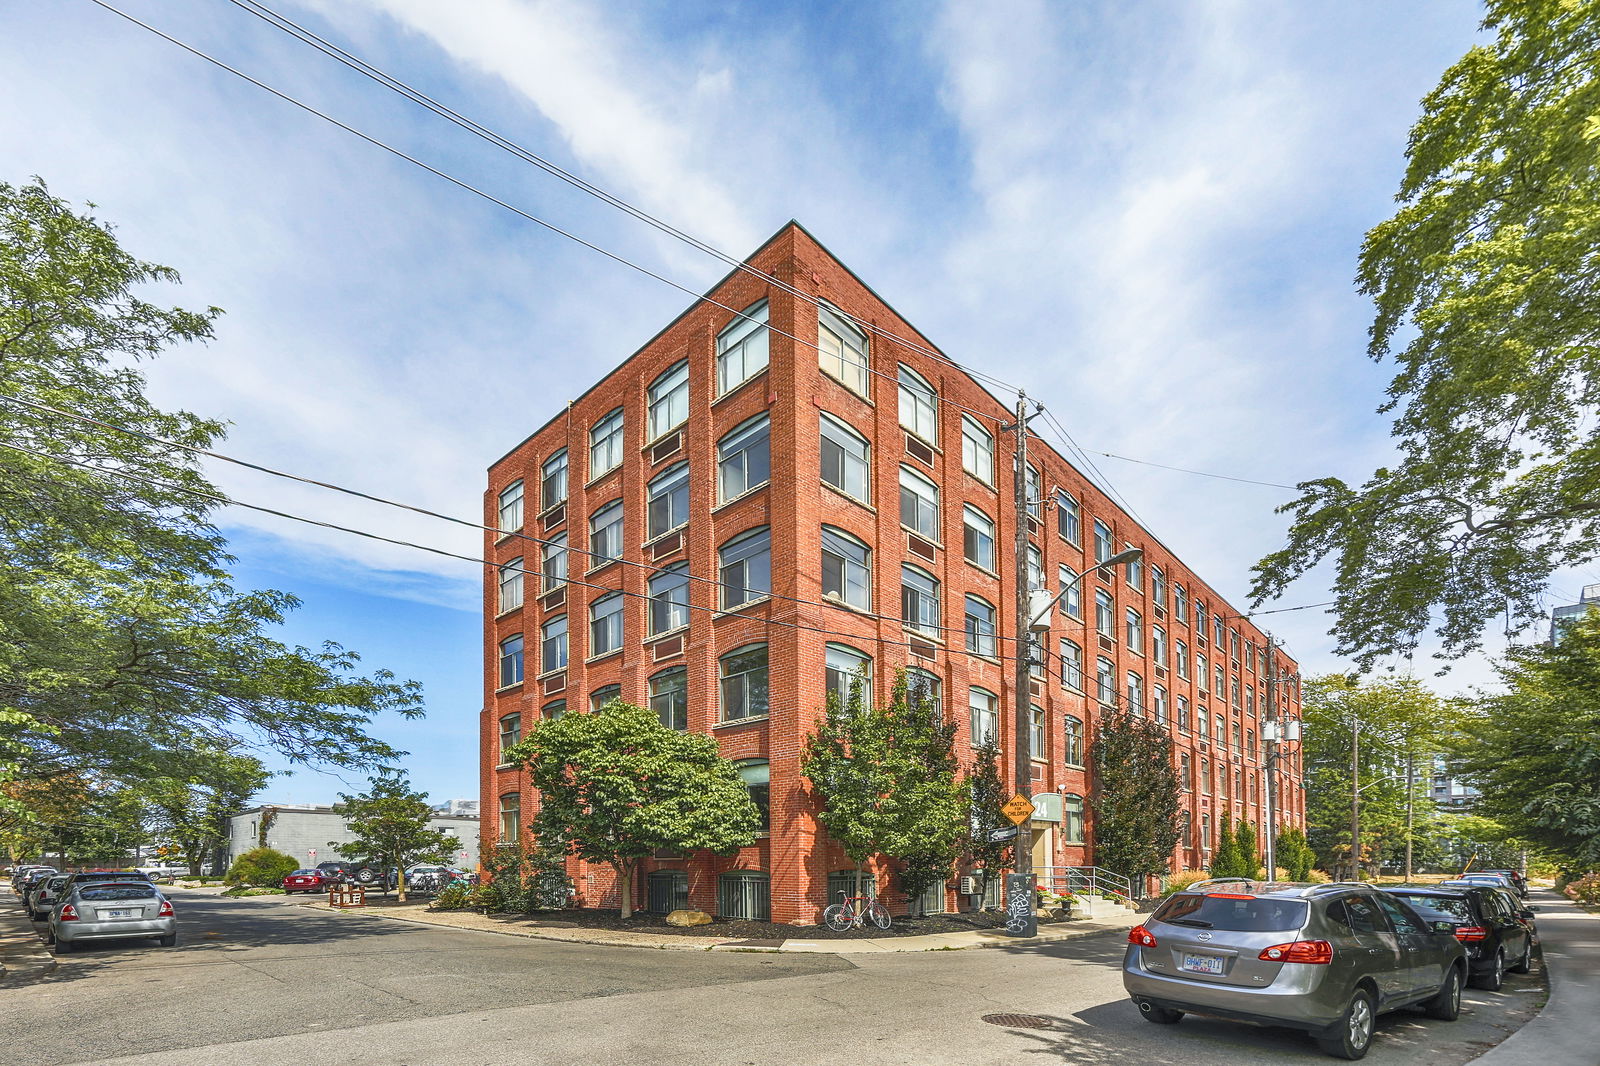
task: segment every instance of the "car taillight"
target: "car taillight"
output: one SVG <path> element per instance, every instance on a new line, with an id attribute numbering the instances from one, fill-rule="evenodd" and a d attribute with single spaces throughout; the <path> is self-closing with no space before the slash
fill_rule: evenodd
<path id="1" fill-rule="evenodd" d="M 1489 932 L 1487 928 L 1478 926 L 1464 926 L 1457 926 L 1454 932 L 1457 939 L 1463 943 L 1483 941 L 1487 938 Z"/>
<path id="2" fill-rule="evenodd" d="M 1140 925 L 1130 929 L 1127 939 L 1130 944 L 1146 947 L 1156 947 L 1158 942 L 1156 938 L 1144 926 Z"/>
<path id="3" fill-rule="evenodd" d="M 1275 945 L 1264 949 L 1258 956 L 1259 960 L 1289 963 L 1316 964 L 1330 964 L 1333 957 L 1332 943 L 1324 940 L 1308 940 Z"/>
<path id="4" fill-rule="evenodd" d="M 160 905 L 158 912 L 158 917 L 170 917 L 174 916 L 172 904 L 168 900 L 163 900 Z"/>
<path id="5" fill-rule="evenodd" d="M 63 921 L 78 920 L 78 915 L 73 904 L 67 904 L 61 908 L 59 919 Z"/>

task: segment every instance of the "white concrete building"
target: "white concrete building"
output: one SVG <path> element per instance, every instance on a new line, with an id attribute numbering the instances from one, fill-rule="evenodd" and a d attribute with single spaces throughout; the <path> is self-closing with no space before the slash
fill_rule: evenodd
<path id="1" fill-rule="evenodd" d="M 266 846 L 291 855 L 307 866 L 342 858 L 330 843 L 342 843 L 350 838 L 347 822 L 329 806 L 268 803 L 236 814 L 230 818 L 229 865 L 241 854 L 255 847 Z M 460 842 L 451 862 L 473 869 L 478 865 L 479 820 L 476 815 L 438 814 L 431 819 L 431 827 L 456 835 Z"/>

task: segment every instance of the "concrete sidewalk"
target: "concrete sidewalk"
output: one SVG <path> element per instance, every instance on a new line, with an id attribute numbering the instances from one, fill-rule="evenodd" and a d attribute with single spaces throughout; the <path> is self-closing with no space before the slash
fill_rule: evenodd
<path id="1" fill-rule="evenodd" d="M 1123 931 L 1141 922 L 1143 916 L 1129 910 L 1102 918 L 1039 926 L 1039 935 L 1032 938 L 1016 938 L 994 929 L 880 938 L 808 938 L 801 936 L 779 940 L 754 940 L 547 925 L 521 915 L 486 915 L 471 911 L 429 911 L 422 909 L 402 913 L 382 910 L 354 909 L 337 910 L 320 901 L 292 904 L 338 913 L 346 917 L 396 920 L 436 926 L 472 929 L 500 934 L 573 943 L 666 950 L 848 954 L 945 951 L 1030 946 Z"/>
<path id="2" fill-rule="evenodd" d="M 1538 907 L 1537 921 L 1543 960 L 1550 989 L 1548 1002 L 1537 1016 L 1497 1046 L 1472 1061 L 1472 1066 L 1561 1066 L 1600 1063 L 1600 953 L 1600 916 L 1587 912 L 1551 889 L 1531 891 L 1528 902 Z"/>
<path id="3" fill-rule="evenodd" d="M 12 894 L 9 899 L 0 895 L 0 987 L 16 984 L 48 973 L 56 967 L 56 960 L 35 932 L 34 925 L 20 906 L 19 898 Z"/>

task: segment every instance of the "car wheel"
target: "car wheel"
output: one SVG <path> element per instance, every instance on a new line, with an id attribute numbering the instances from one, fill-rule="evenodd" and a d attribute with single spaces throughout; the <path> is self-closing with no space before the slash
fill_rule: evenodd
<path id="1" fill-rule="evenodd" d="M 356 872 L 355 879 L 359 884 L 366 885 L 372 883 L 376 878 L 376 874 L 371 870 L 367 868 L 363 868 Z"/>
<path id="2" fill-rule="evenodd" d="M 1422 1006 L 1429 1017 L 1444 1021 L 1456 1021 L 1460 1014 L 1462 979 L 1460 968 L 1452 966 L 1443 985 L 1435 996 L 1423 1002 Z"/>
<path id="3" fill-rule="evenodd" d="M 73 949 L 72 941 L 64 940 L 57 938 L 52 946 L 53 953 L 58 956 L 71 953 Z"/>
<path id="4" fill-rule="evenodd" d="M 1369 1049 L 1374 1032 L 1376 1013 L 1372 996 L 1365 989 L 1357 989 L 1340 1018 L 1317 1038 L 1320 1048 L 1333 1056 L 1349 1060 L 1357 1060 L 1363 1058 Z"/>
<path id="5" fill-rule="evenodd" d="M 1521 974 L 1527 974 L 1531 969 L 1532 940 L 1530 936 L 1525 942 L 1525 946 L 1522 955 L 1516 964 L 1510 967 L 1511 972 Z"/>
<path id="6" fill-rule="evenodd" d="M 1155 1024 L 1169 1025 L 1178 1023 L 1184 1016 L 1184 1012 L 1159 1006 L 1146 1000 L 1137 1000 L 1137 1005 L 1142 1016 L 1148 1021 Z"/>
<path id="7" fill-rule="evenodd" d="M 162 936 L 158 938 L 160 946 L 168 948 L 176 946 L 177 940 L 177 935 L 175 933 Z"/>
<path id="8" fill-rule="evenodd" d="M 1474 979 L 1477 986 L 1485 990 L 1492 991 L 1499 991 L 1504 983 L 1505 960 L 1503 950 L 1497 949 L 1489 969 L 1476 975 Z"/>

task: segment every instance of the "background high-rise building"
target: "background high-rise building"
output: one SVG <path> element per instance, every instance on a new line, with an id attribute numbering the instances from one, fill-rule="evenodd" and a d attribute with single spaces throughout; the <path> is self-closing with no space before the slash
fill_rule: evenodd
<path id="1" fill-rule="evenodd" d="M 734 856 L 662 856 L 649 864 L 633 897 L 725 915 L 814 923 L 848 861 L 820 827 L 799 766 L 804 739 L 821 717 L 827 696 L 863 668 L 881 698 L 899 669 L 937 695 L 945 714 L 959 721 L 962 762 L 986 736 L 999 741 L 1003 775 L 1012 778 L 1016 700 L 1029 701 L 1035 868 L 1093 864 L 1094 807 L 1088 757 L 1101 707 L 1121 700 L 1169 729 L 1182 781 L 1185 825 L 1174 867 L 1204 865 L 1225 815 L 1261 825 L 1266 778 L 1259 723 L 1268 715 L 1266 636 L 1042 439 L 1030 437 L 1027 514 L 1013 506 L 1011 411 L 930 343 L 798 225 L 790 222 L 746 261 L 775 280 L 735 270 L 640 349 L 489 468 L 486 541 L 485 700 L 481 728 L 484 829 L 505 841 L 524 840 L 537 801 L 522 769 L 500 758 L 537 720 L 622 699 L 654 707 L 668 726 L 712 734 L 742 773 L 767 815 L 768 832 Z M 1026 693 L 1014 691 L 1015 529 L 1026 522 L 1030 583 L 1048 588 L 1131 545 L 1145 551 L 1139 563 L 1091 573 L 1061 602 Z M 618 896 L 612 871 L 571 861 L 580 904 L 614 907 Z M 1298 744 L 1280 762 L 1280 822 L 1304 822 Z M 1294 661 L 1276 650 L 1278 713 L 1298 718 L 1300 696 Z M 927 909 L 959 907 L 954 883 L 918 901 Z M 876 882 L 892 900 L 894 870 L 875 863 Z"/>

